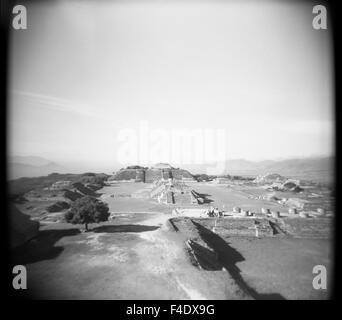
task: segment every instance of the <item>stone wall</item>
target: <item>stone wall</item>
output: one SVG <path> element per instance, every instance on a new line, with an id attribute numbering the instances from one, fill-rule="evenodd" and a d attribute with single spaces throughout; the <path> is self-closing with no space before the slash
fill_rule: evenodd
<path id="1" fill-rule="evenodd" d="M 182 193 L 178 192 L 174 193 L 174 199 L 176 204 L 190 204 L 191 202 L 191 196 L 189 192 Z"/>
<path id="2" fill-rule="evenodd" d="M 136 172 L 136 176 L 135 181 L 138 182 L 145 182 L 145 170 L 143 169 L 137 169 Z"/>
<path id="3" fill-rule="evenodd" d="M 157 168 L 143 169 L 135 169 L 122 169 L 114 174 L 109 180 L 124 181 L 129 180 L 133 180 L 137 182 L 142 182 L 151 183 L 157 180 L 163 179 L 167 180 L 171 178 L 178 180 L 182 180 L 193 181 L 195 180 L 191 174 L 187 171 L 182 169 L 161 169 Z"/>
<path id="4" fill-rule="evenodd" d="M 255 237 L 255 224 L 254 226 L 255 219 L 247 218 L 229 218 L 225 217 L 225 218 L 217 220 L 216 232 L 219 236 L 224 237 L 233 235 L 238 236 L 250 236 Z M 268 220 L 269 219 L 257 219 L 259 233 L 259 237 L 266 236 L 273 236 L 274 232 Z M 193 219 L 198 222 L 208 229 L 212 229 L 214 225 L 214 219 Z"/>
<path id="5" fill-rule="evenodd" d="M 172 178 L 172 174 L 171 170 L 164 170 L 163 169 L 162 174 L 163 179 L 170 179 Z"/>
<path id="6" fill-rule="evenodd" d="M 158 169 L 147 169 L 145 173 L 145 182 L 147 183 L 151 183 L 162 178 L 162 170 Z"/>

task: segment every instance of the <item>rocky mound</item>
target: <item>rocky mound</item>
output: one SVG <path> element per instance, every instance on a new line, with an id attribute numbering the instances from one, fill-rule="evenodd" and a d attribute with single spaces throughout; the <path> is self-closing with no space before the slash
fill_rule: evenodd
<path id="1" fill-rule="evenodd" d="M 109 175 L 101 173 L 69 174 L 64 174 L 52 173 L 47 176 L 27 178 L 22 178 L 10 181 L 8 185 L 9 189 L 9 195 L 12 197 L 22 196 L 31 191 L 36 191 L 40 192 L 45 189 L 51 190 L 53 191 L 67 189 L 74 183 L 78 182 L 84 184 L 99 184 L 103 186 Z"/>
<path id="2" fill-rule="evenodd" d="M 69 208 L 70 206 L 68 202 L 63 201 L 59 201 L 53 204 L 48 207 L 47 206 L 47 211 L 51 213 L 54 212 L 59 212 Z"/>
<path id="3" fill-rule="evenodd" d="M 297 193 L 302 191 L 305 190 L 301 187 L 300 186 L 300 182 L 295 180 L 287 180 L 284 182 L 273 182 L 270 186 L 271 189 L 277 191 L 288 191 Z"/>
<path id="4" fill-rule="evenodd" d="M 285 182 L 282 186 L 283 190 L 285 191 L 300 192 L 304 190 L 299 186 L 299 182 L 296 182 L 294 181 L 289 180 Z"/>
<path id="5" fill-rule="evenodd" d="M 97 196 L 96 192 L 95 192 L 91 189 L 87 187 L 84 184 L 77 182 L 72 185 L 76 190 L 74 191 L 81 193 L 81 194 L 94 197 Z"/>
<path id="6" fill-rule="evenodd" d="M 74 201 L 78 199 L 83 197 L 83 195 L 77 192 L 76 192 L 69 190 L 64 190 L 64 192 L 63 196 L 68 199 L 72 201 Z"/>

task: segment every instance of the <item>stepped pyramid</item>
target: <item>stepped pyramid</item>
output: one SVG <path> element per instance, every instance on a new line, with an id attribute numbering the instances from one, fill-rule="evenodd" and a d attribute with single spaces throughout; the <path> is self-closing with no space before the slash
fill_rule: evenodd
<path id="1" fill-rule="evenodd" d="M 187 181 L 193 181 L 195 180 L 191 173 L 185 170 L 179 168 L 175 168 L 170 165 L 166 163 L 158 163 L 149 168 L 138 166 L 129 166 L 120 170 L 113 175 L 109 180 L 116 181 L 130 181 L 139 182 L 152 183 L 161 179 L 171 179 Z"/>

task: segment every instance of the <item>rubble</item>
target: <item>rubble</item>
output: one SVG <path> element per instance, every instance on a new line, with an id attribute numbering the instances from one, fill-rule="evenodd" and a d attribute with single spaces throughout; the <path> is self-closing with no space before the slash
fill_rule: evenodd
<path id="1" fill-rule="evenodd" d="M 278 174 L 274 173 L 268 173 L 266 174 L 257 176 L 254 181 L 255 183 L 262 184 L 278 182 L 285 182 L 286 180 L 286 178 Z"/>

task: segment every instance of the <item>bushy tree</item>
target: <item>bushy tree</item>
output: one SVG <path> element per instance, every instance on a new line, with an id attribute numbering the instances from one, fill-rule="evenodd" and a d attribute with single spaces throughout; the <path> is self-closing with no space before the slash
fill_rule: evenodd
<path id="1" fill-rule="evenodd" d="M 65 214 L 65 218 L 67 222 L 74 224 L 85 224 L 85 228 L 88 232 L 88 224 L 92 223 L 96 223 L 108 220 L 109 214 L 110 216 L 108 205 L 97 199 L 89 196 L 85 196 L 73 202 L 69 211 Z"/>

